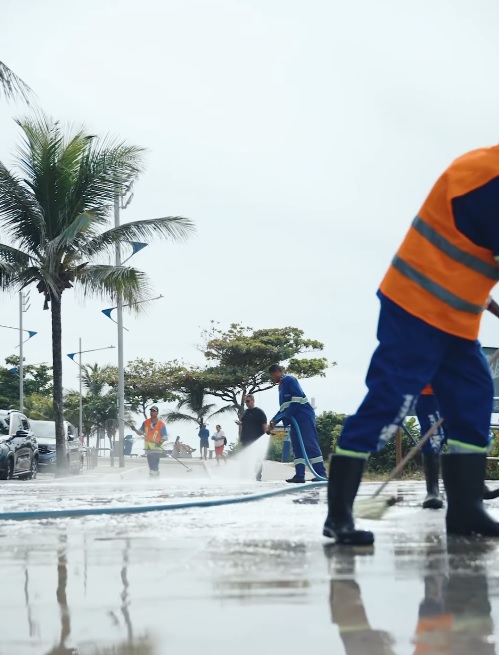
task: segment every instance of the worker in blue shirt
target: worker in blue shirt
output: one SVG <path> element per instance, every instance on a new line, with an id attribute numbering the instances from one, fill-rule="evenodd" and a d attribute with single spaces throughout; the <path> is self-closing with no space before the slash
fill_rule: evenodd
<path id="1" fill-rule="evenodd" d="M 295 474 L 293 478 L 285 480 L 290 483 L 305 483 L 305 458 L 294 425 L 290 418 L 294 418 L 298 424 L 302 437 L 307 455 L 317 475 L 323 477 L 327 476 L 317 434 L 315 412 L 296 378 L 290 375 L 285 374 L 281 366 L 275 364 L 269 367 L 269 373 L 273 382 L 279 384 L 279 398 L 280 408 L 278 413 L 269 424 L 270 431 L 280 420 L 286 426 L 290 426 L 290 436 L 294 454 Z"/>

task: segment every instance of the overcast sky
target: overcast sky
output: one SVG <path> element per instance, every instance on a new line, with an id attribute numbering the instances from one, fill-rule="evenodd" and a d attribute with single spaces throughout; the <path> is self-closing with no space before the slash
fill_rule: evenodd
<path id="1" fill-rule="evenodd" d="M 162 361 L 178 358 L 203 363 L 196 348 L 201 330 L 214 318 L 224 327 L 235 320 L 257 328 L 292 325 L 325 343 L 325 355 L 339 364 L 322 379 L 304 380 L 305 393 L 316 398 L 318 411 L 353 412 L 365 393 L 364 378 L 375 341 L 378 306 L 376 290 L 389 262 L 435 179 L 453 159 L 467 150 L 499 142 L 499 45 L 497 39 L 499 4 L 493 0 L 362 0 L 346 2 L 335 0 L 86 0 L 85 4 L 56 0 L 3 0 L 0 30 L 0 58 L 35 90 L 39 105 L 54 118 L 87 125 L 92 134 L 115 134 L 148 149 L 145 172 L 136 185 L 133 202 L 123 214 L 123 221 L 179 214 L 194 219 L 199 233 L 185 245 L 157 244 L 140 252 L 132 262 L 149 273 L 156 293 L 164 295 L 145 318 L 126 317 L 125 360 L 150 356 Z M 75 352 L 81 335 L 84 350 L 116 343 L 116 326 L 99 312 L 107 305 L 90 299 L 84 305 L 69 292 L 63 298 L 63 353 Z M 39 332 L 24 348 L 27 363 L 51 362 L 50 313 L 42 311 L 42 299 L 33 288 L 24 326 Z M 19 134 L 12 117 L 26 113 L 24 106 L 1 102 L 0 159 L 9 166 Z M 499 346 L 499 323 L 485 315 L 481 335 L 484 345 Z M 2 323 L 17 326 L 17 298 L 2 296 Z M 18 337 L 14 331 L 0 330 L 0 359 L 14 352 Z M 64 387 L 77 388 L 78 367 L 65 357 Z M 84 363 L 115 363 L 116 350 L 84 356 Z M 276 389 L 261 395 L 259 402 L 271 416 L 278 406 Z M 195 442 L 192 429 L 176 425 L 171 432 Z"/>

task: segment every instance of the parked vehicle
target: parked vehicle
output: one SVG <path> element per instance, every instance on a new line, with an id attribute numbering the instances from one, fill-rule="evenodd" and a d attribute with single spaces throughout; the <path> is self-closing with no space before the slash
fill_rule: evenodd
<path id="1" fill-rule="evenodd" d="M 30 422 L 38 443 L 39 463 L 40 471 L 45 471 L 56 468 L 56 446 L 55 425 L 55 421 L 33 420 Z M 66 453 L 69 470 L 74 473 L 79 473 L 83 467 L 84 456 L 80 441 L 77 437 L 77 429 L 70 423 L 64 420 L 64 425 L 66 444 Z"/>
<path id="2" fill-rule="evenodd" d="M 37 442 L 27 417 L 17 410 L 0 410 L 0 479 L 6 480 L 16 477 L 24 479 L 32 479 L 36 478 L 38 467 L 38 451 Z"/>

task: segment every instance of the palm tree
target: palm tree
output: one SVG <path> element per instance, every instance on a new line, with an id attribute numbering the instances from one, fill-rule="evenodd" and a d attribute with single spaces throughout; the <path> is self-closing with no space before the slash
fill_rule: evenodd
<path id="1" fill-rule="evenodd" d="M 93 365 L 82 365 L 82 383 L 88 392 L 97 395 L 101 395 L 106 386 L 111 386 L 108 381 L 109 373 L 112 367 L 108 365 L 101 366 L 96 363 Z"/>
<path id="2" fill-rule="evenodd" d="M 217 405 L 210 403 L 205 404 L 205 398 L 208 394 L 202 380 L 198 380 L 189 376 L 183 381 L 182 398 L 178 403 L 175 411 L 168 412 L 164 417 L 170 422 L 180 421 L 181 422 L 194 422 L 201 428 L 203 424 L 206 424 L 207 420 L 215 416 L 234 409 L 232 405 L 228 405 L 217 411 L 213 411 Z"/>
<path id="3" fill-rule="evenodd" d="M 32 93 L 30 87 L 2 62 L 0 62 L 0 90 L 7 99 L 11 99 L 19 97 L 29 104 L 29 97 Z"/>
<path id="4" fill-rule="evenodd" d="M 119 297 L 137 311 L 137 304 L 150 296 L 149 281 L 145 273 L 131 267 L 100 263 L 106 255 L 110 259 L 123 242 L 159 236 L 176 241 L 187 238 L 195 228 L 190 220 L 180 217 L 169 217 L 136 221 L 109 229 L 109 217 L 116 195 L 137 176 L 142 167 L 142 149 L 107 138 L 101 140 L 86 133 L 83 128 L 64 131 L 59 122 L 55 122 L 43 115 L 17 121 L 24 135 L 16 157 L 17 172 L 12 172 L 0 161 L 0 227 L 11 243 L 0 243 L 0 288 L 18 291 L 33 284 L 44 297 L 44 309 L 51 309 L 54 400 L 58 468 L 65 468 L 63 417 L 62 338 L 61 302 L 63 293 L 74 286 L 79 288 L 84 296 L 94 295 L 104 298 Z"/>

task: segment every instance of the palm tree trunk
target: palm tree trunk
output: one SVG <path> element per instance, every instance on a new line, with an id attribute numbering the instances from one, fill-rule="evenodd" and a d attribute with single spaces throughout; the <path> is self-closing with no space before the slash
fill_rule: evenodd
<path id="1" fill-rule="evenodd" d="M 56 438 L 56 448 L 57 472 L 60 473 L 67 467 L 65 437 L 63 419 L 63 393 L 62 370 L 62 328 L 61 305 L 61 296 L 56 296 L 52 293 L 51 302 L 52 334 L 53 378 L 53 389 L 54 411 Z"/>

